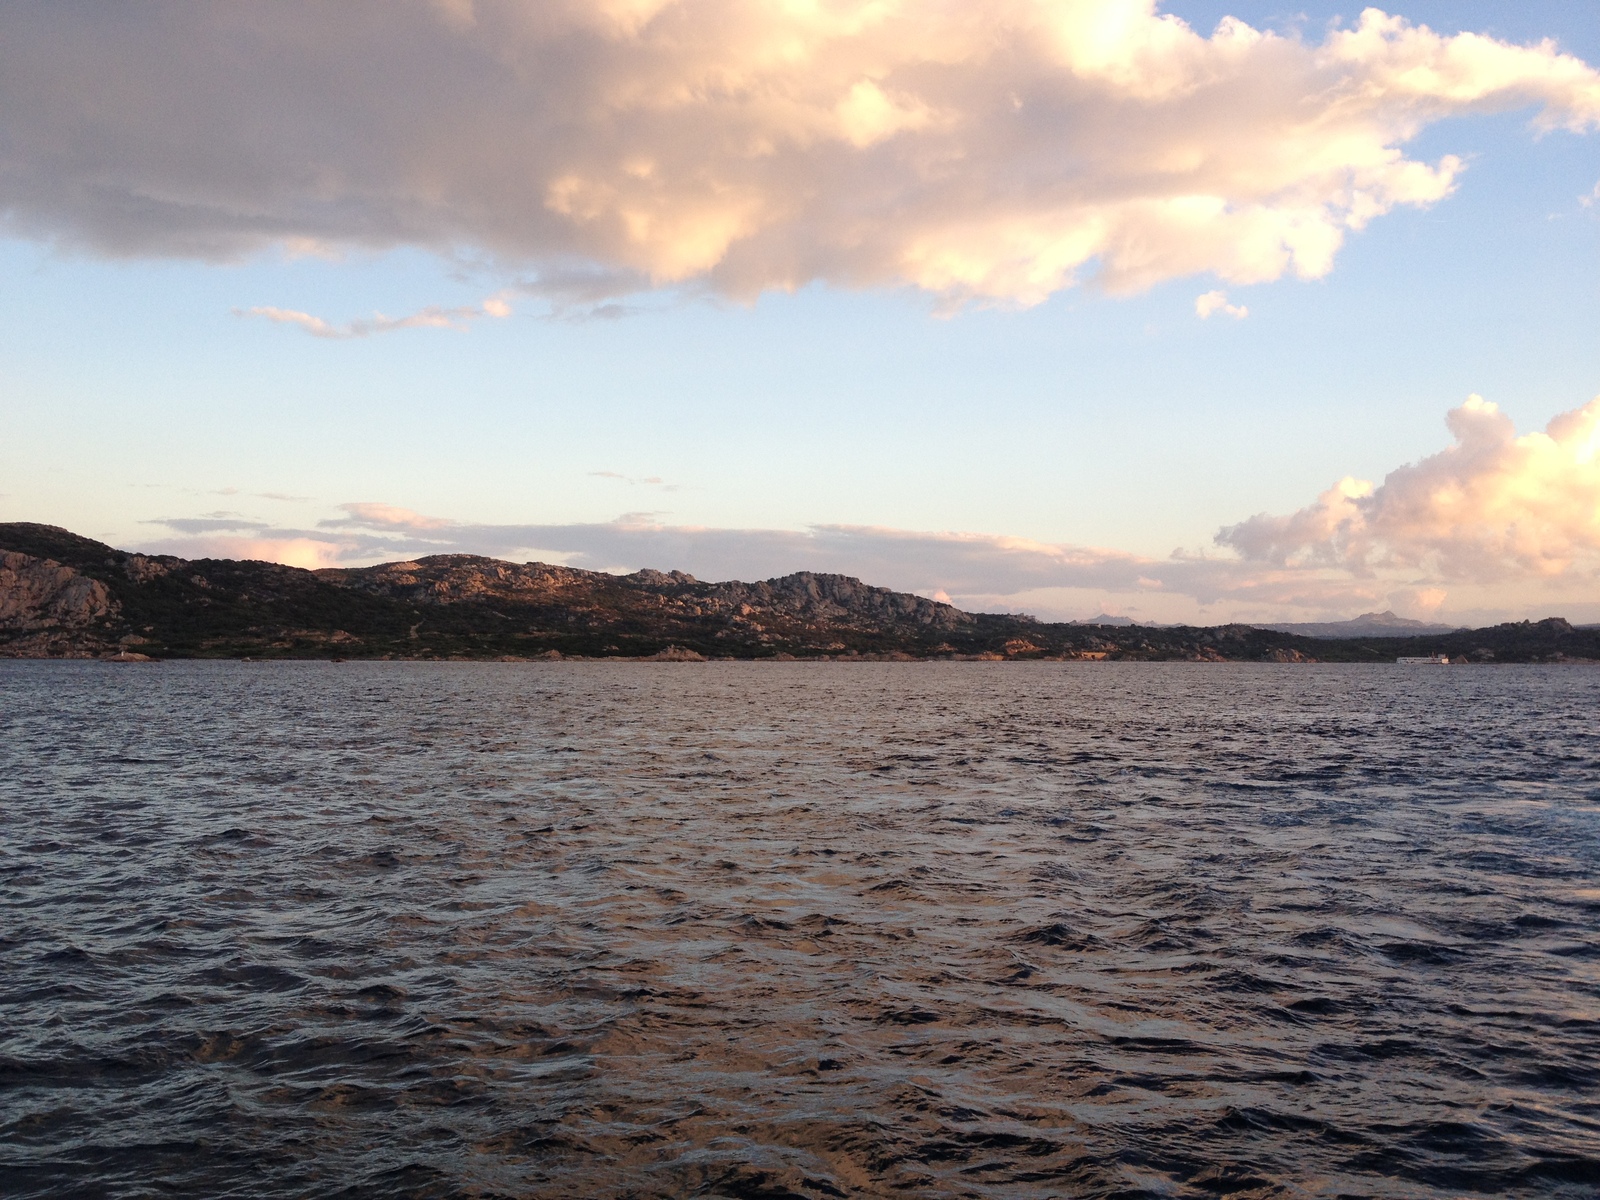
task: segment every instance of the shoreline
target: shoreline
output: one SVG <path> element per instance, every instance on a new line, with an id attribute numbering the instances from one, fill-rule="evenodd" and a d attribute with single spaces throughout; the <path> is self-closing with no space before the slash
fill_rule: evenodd
<path id="1" fill-rule="evenodd" d="M 1292 659 L 1240 659 L 1167 656 L 1057 656 L 945 655 L 920 657 L 902 654 L 737 657 L 678 657 L 610 655 L 466 656 L 409 656 L 387 655 L 333 657 L 317 655 L 247 656 L 219 655 L 181 655 L 151 656 L 127 653 L 112 655 L 0 655 L 0 662 L 53 663 L 90 663 L 112 665 L 160 665 L 166 663 L 241 663 L 260 665 L 296 663 L 324 663 L 331 665 L 382 663 L 462 663 L 519 665 L 537 665 L 614 663 L 640 665 L 741 663 L 771 665 L 844 664 L 894 664 L 923 665 L 957 663 L 1081 665 L 1154 664 L 1284 666 L 1416 666 L 1388 659 L 1347 660 L 1306 658 Z M 1564 667 L 1600 666 L 1600 658 L 1558 657 L 1540 660 L 1458 661 L 1428 665 L 1459 667 L 1559 666 Z"/>

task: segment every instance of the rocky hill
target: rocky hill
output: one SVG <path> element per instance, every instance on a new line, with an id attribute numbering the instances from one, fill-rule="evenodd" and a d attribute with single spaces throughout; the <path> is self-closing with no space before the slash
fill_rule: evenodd
<path id="1" fill-rule="evenodd" d="M 1328 622 L 1273 623 L 1261 624 L 1261 628 L 1325 639 L 1338 639 L 1384 637 L 1406 637 L 1440 635 L 1457 632 L 1461 627 L 1439 624 L 1433 624 L 1397 616 L 1393 611 L 1366 613 L 1346 621 Z"/>
<path id="2" fill-rule="evenodd" d="M 844 576 L 802 573 L 758 583 L 704 583 L 680 572 L 641 571 L 627 577 L 537 563 L 515 564 L 466 555 L 445 555 L 372 567 L 312 571 L 255 561 L 190 560 L 125 552 L 52 526 L 0 523 L 0 655 L 37 657 L 190 656 L 532 657 L 536 656 L 725 657 L 981 653 L 1018 620 L 976 616 L 921 597 L 869 586 Z"/>
<path id="3" fill-rule="evenodd" d="M 1560 619 L 1429 637 L 1323 639 L 1238 625 L 1202 628 L 1045 624 L 1024 616 L 969 613 L 925 598 L 871 586 L 846 576 L 803 572 L 761 582 L 705 583 L 683 573 L 646 570 L 623 576 L 538 563 L 516 564 L 468 555 L 445 555 L 370 567 L 311 571 L 258 561 L 191 560 L 126 552 L 49 525 L 0 523 L 0 657 L 666 658 L 1001 659 L 1172 659 L 1202 661 L 1391 661 L 1399 655 L 1441 652 L 1476 661 L 1600 660 L 1600 630 L 1576 630 Z"/>

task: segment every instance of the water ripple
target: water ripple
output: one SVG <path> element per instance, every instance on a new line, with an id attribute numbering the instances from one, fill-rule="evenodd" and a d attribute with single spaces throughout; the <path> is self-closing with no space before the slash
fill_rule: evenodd
<path id="1" fill-rule="evenodd" d="M 1449 669 L 1161 664 L 169 664 L 5 663 L 0 673 L 0 1188 L 7 1196 L 824 1197 L 1323 1197 L 1594 1196 L 1600 1175 L 1600 674 L 1572 668 Z"/>

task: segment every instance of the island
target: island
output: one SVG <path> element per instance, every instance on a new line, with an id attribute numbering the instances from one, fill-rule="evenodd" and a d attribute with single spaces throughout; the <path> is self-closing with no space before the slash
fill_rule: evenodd
<path id="1" fill-rule="evenodd" d="M 0 522 L 0 657 L 154 661 L 167 658 L 528 660 L 617 659 L 684 662 L 705 660 L 992 661 L 1394 662 L 1401 657 L 1443 656 L 1453 663 L 1575 663 L 1600 661 L 1600 629 L 1575 627 L 1562 618 L 1396 636 L 1321 637 L 1243 624 L 1204 627 L 1044 622 L 1022 614 L 975 613 L 838 574 L 800 572 L 759 582 L 705 582 L 679 571 L 642 570 L 625 575 L 451 553 L 365 567 L 308 570 L 263 561 L 183 558 L 123 551 L 52 525 Z"/>

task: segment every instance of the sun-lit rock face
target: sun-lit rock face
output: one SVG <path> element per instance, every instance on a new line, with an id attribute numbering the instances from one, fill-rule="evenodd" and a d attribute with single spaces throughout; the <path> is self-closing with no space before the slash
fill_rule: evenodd
<path id="1" fill-rule="evenodd" d="M 474 555 L 436 555 L 412 561 L 390 563 L 364 568 L 327 568 L 316 573 L 327 582 L 365 592 L 425 604 L 445 604 L 482 600 L 497 600 L 514 603 L 542 603 L 589 578 L 612 578 L 601 573 L 577 570 L 540 563 L 516 564 Z"/>
<path id="2" fill-rule="evenodd" d="M 945 627 L 971 623 L 971 617 L 952 606 L 911 594 L 868 585 L 855 578 L 842 575 L 801 572 L 757 583 L 734 582 L 711 585 L 709 600 L 736 609 L 744 605 L 756 611 L 768 610 L 815 621 L 861 621 L 892 623 L 905 622 L 922 626 Z"/>
<path id="3" fill-rule="evenodd" d="M 146 583 L 164 576 L 183 564 L 183 560 L 167 556 L 152 557 L 141 554 L 129 554 L 123 564 L 123 569 L 129 579 L 136 583 Z"/>
<path id="4" fill-rule="evenodd" d="M 0 628 L 25 631 L 53 629 L 80 629 L 118 614 L 119 606 L 104 584 L 60 563 L 15 552 L 0 551 Z"/>

